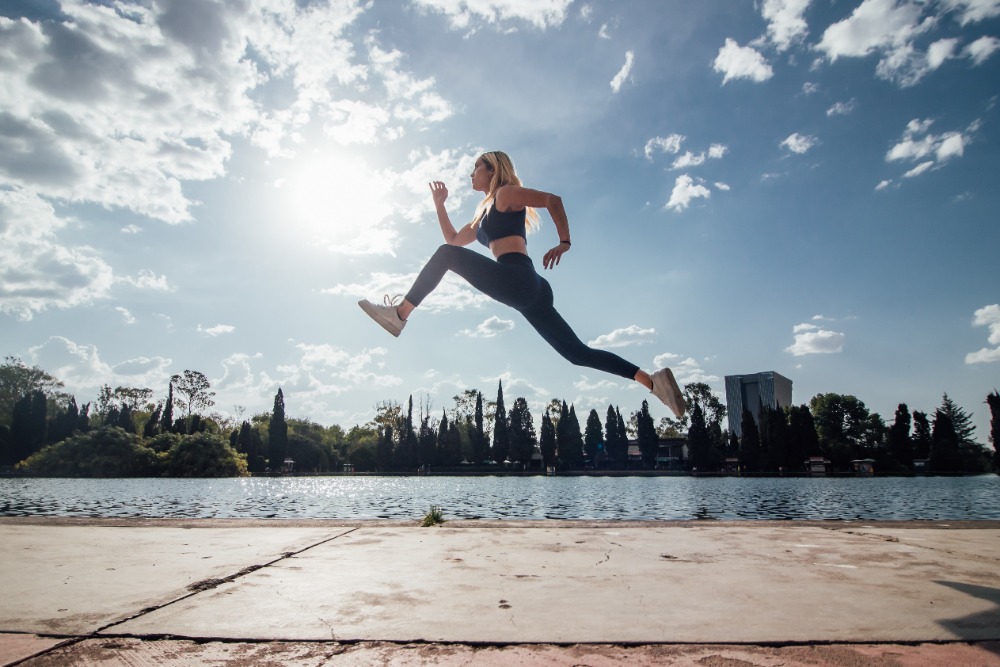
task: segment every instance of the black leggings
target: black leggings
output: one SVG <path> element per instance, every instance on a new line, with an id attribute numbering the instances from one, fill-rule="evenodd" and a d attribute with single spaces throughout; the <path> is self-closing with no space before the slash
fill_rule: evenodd
<path id="1" fill-rule="evenodd" d="M 549 283 L 536 272 L 529 256 L 521 253 L 507 253 L 494 260 L 467 248 L 442 244 L 421 271 L 405 298 L 416 307 L 438 285 L 448 269 L 459 275 L 475 288 L 490 297 L 519 311 L 539 334 L 562 356 L 575 365 L 589 367 L 633 380 L 638 370 L 637 366 L 608 351 L 592 349 L 582 342 L 553 306 L 553 294 Z"/>

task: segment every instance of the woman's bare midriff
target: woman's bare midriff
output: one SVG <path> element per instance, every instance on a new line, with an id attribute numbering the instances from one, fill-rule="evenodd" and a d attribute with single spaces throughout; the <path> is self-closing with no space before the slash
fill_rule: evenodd
<path id="1" fill-rule="evenodd" d="M 490 243 L 489 248 L 495 258 L 508 253 L 516 253 L 527 254 L 526 240 L 519 236 L 511 236 L 494 240 Z"/>

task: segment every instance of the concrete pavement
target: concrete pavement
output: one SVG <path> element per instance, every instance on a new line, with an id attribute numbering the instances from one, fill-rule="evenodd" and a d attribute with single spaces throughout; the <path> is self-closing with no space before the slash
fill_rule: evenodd
<path id="1" fill-rule="evenodd" d="M 3 518 L 0 527 L 0 665 L 127 664 L 339 665 L 344 664 L 591 664 L 752 665 L 945 664 L 1000 665 L 1000 522 L 515 522 L 457 521 L 430 528 L 399 522 L 195 520 L 98 520 Z"/>

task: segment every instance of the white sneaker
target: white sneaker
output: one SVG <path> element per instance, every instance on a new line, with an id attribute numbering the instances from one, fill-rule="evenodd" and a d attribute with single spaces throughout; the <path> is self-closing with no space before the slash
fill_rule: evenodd
<path id="1" fill-rule="evenodd" d="M 677 419 L 683 417 L 686 407 L 683 395 L 670 369 L 664 368 L 654 373 L 651 377 L 653 385 L 652 393 L 662 402 L 675 414 Z"/>
<path id="2" fill-rule="evenodd" d="M 400 319 L 397 308 L 402 299 L 401 294 L 391 298 L 385 294 L 384 301 L 385 305 L 381 305 L 375 304 L 365 299 L 358 302 L 360 307 L 383 328 L 394 336 L 398 337 L 406 324 L 406 320 Z"/>

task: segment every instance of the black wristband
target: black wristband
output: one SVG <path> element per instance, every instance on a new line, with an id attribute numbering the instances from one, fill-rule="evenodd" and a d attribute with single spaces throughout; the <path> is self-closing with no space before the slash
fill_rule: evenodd
<path id="1" fill-rule="evenodd" d="M 565 244 L 570 246 L 572 245 L 570 241 L 568 240 L 560 240 L 561 245 L 562 244 Z"/>

